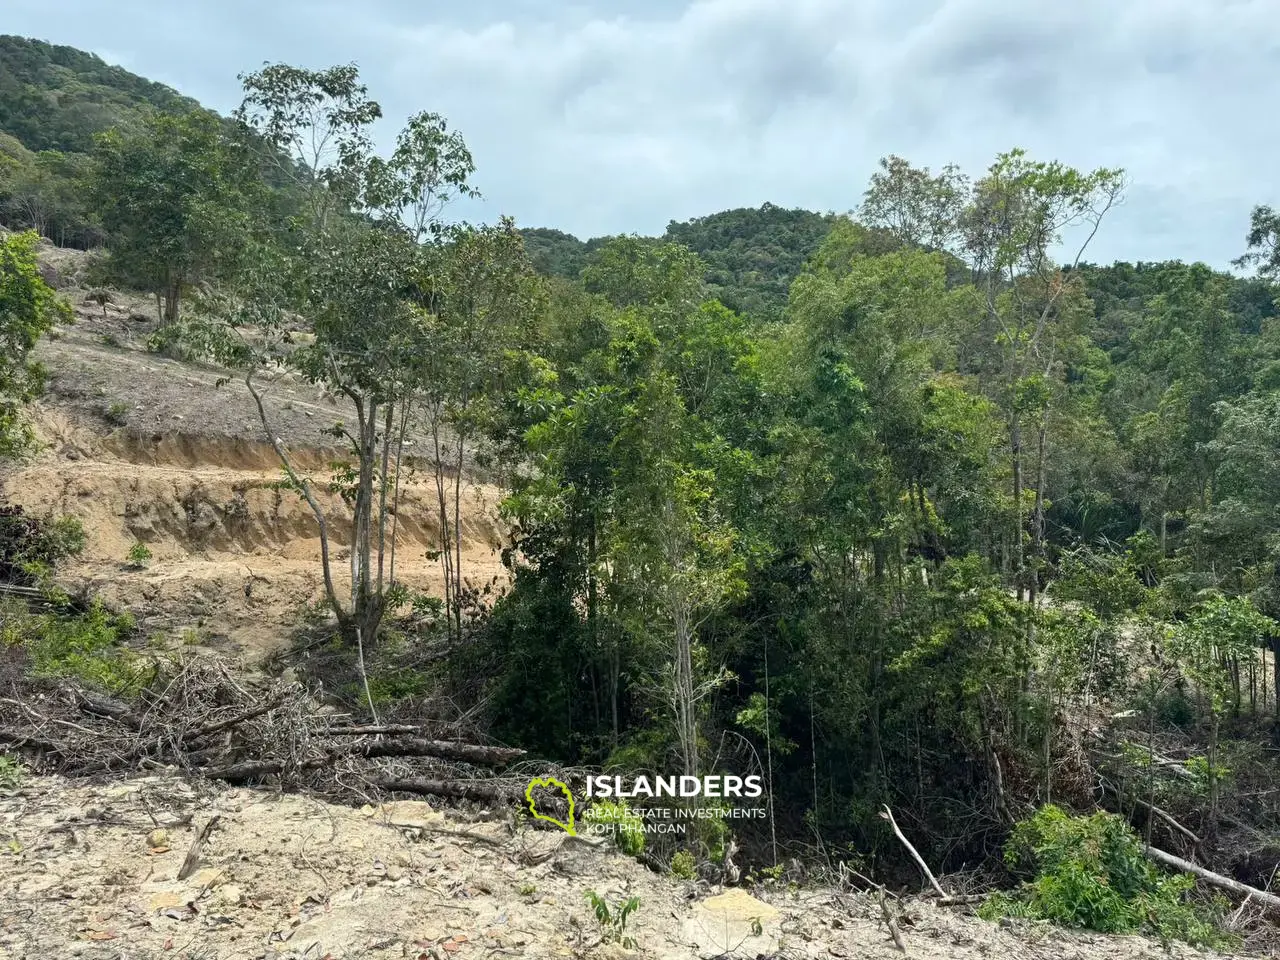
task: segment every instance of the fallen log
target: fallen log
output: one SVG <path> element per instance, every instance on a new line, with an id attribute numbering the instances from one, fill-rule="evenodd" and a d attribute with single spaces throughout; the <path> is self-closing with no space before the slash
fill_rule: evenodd
<path id="1" fill-rule="evenodd" d="M 459 742 L 428 740 L 416 738 L 397 738 L 359 744 L 347 750 L 337 751 L 337 755 L 355 754 L 367 758 L 409 756 L 420 756 L 478 764 L 488 766 L 503 766 L 525 755 L 525 751 L 520 749 L 477 745 Z"/>
<path id="2" fill-rule="evenodd" d="M 6 729 L 0 729 L 0 743 L 5 743 L 16 749 L 29 748 L 49 753 L 62 753 L 62 747 L 58 744 L 30 734 L 25 732 Z"/>
<path id="3" fill-rule="evenodd" d="M 326 751 L 321 755 L 298 762 L 270 761 L 250 761 L 223 766 L 197 768 L 205 777 L 236 783 L 279 774 L 288 769 L 301 771 L 326 767 L 345 757 L 362 757 L 367 758 L 413 756 L 465 762 L 489 766 L 502 766 L 523 755 L 525 751 L 513 748 L 493 747 L 456 742 L 423 740 L 410 738 L 354 744 L 346 747 Z"/>
<path id="4" fill-rule="evenodd" d="M 1186 860 L 1153 847 L 1147 847 L 1144 852 L 1152 860 L 1164 866 L 1180 871 L 1190 873 L 1209 884 L 1255 901 L 1275 911 L 1280 912 L 1280 897 L 1239 882 L 1231 878 L 1215 873 Z"/>
<path id="5" fill-rule="evenodd" d="M 1137 804 L 1148 810 L 1152 814 L 1165 823 L 1170 827 L 1190 840 L 1192 844 L 1198 847 L 1202 844 L 1201 838 L 1174 818 L 1171 814 L 1161 808 L 1141 799 L 1134 798 Z"/>
<path id="6" fill-rule="evenodd" d="M 189 743 L 199 738 L 223 731 L 263 715 L 281 706 L 285 701 L 285 696 L 278 696 L 263 703 L 225 720 L 207 724 L 186 733 L 182 738 L 184 743 Z"/>

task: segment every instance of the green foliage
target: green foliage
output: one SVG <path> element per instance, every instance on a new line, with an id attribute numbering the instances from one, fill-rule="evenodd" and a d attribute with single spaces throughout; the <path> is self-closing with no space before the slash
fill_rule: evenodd
<path id="1" fill-rule="evenodd" d="M 0 460 L 16 457 L 29 450 L 34 442 L 34 435 L 21 413 L 21 406 L 36 397 L 43 388 L 45 374 L 42 366 L 29 358 L 38 340 L 58 322 L 69 322 L 72 316 L 70 308 L 43 280 L 37 268 L 36 255 L 37 235 L 33 232 L 0 237 Z"/>
<path id="2" fill-rule="evenodd" d="M 167 325 L 178 321 L 180 300 L 192 285 L 232 275 L 245 251 L 251 226 L 251 211 L 262 202 L 260 182 L 245 143 L 231 137 L 223 121 L 206 111 L 196 110 L 180 116 L 160 114 L 149 117 L 134 135 L 110 130 L 96 137 L 90 195 L 96 214 L 110 235 L 110 272 L 116 281 L 154 294 L 164 302 L 163 320 Z"/>
<path id="3" fill-rule="evenodd" d="M 27 655 L 32 673 L 40 677 L 67 677 L 114 695 L 131 696 L 140 691 L 152 677 L 153 664 L 128 649 L 123 642 L 134 628 L 132 617 L 111 615 L 96 601 L 85 614 L 57 613 L 37 615 L 8 609 L 0 630 L 0 642 L 7 646 L 20 646 Z"/>
<path id="4" fill-rule="evenodd" d="M 645 845 L 645 837 L 642 819 L 623 801 L 598 800 L 592 803 L 585 816 L 587 822 L 600 829 L 609 833 L 618 849 L 629 856 L 637 857 L 643 852 Z"/>
<path id="5" fill-rule="evenodd" d="M 18 788 L 27 774 L 27 770 L 20 760 L 7 754 L 0 754 L 0 790 L 12 791 Z"/>
<path id="6" fill-rule="evenodd" d="M 694 855 L 686 850 L 679 850 L 672 857 L 670 865 L 670 871 L 673 876 L 685 880 L 692 880 L 696 878 L 697 872 L 697 864 Z"/>
<path id="7" fill-rule="evenodd" d="M 86 534 L 80 521 L 72 516 L 33 515 L 25 513 L 20 507 L 0 507 L 0 582 L 34 585 L 40 583 L 63 561 L 79 554 L 86 544 Z"/>
<path id="8" fill-rule="evenodd" d="M 103 417 L 110 425 L 118 427 L 126 426 L 128 422 L 129 408 L 128 404 L 122 401 L 114 401 L 104 407 L 102 413 Z"/>
<path id="9" fill-rule="evenodd" d="M 640 906 L 640 898 L 634 897 L 611 905 L 606 898 L 601 896 L 591 889 L 584 893 L 591 907 L 602 940 L 607 943 L 615 943 L 628 950 L 633 950 L 637 948 L 636 940 L 627 934 L 628 919 Z"/>
<path id="10" fill-rule="evenodd" d="M 787 304 L 790 285 L 830 231 L 835 218 L 801 209 L 786 209 L 767 203 L 757 209 L 746 208 L 730 210 L 680 223 L 670 222 L 662 239 L 688 247 L 707 264 L 706 278 L 709 296 L 718 299 L 731 310 L 758 320 L 779 321 Z"/>
<path id="11" fill-rule="evenodd" d="M 130 548 L 126 556 L 126 561 L 130 566 L 140 569 L 148 565 L 153 555 L 147 546 L 139 541 L 136 541 Z"/>
<path id="12" fill-rule="evenodd" d="M 84 51 L 13 36 L 0 36 L 0 130 L 19 138 L 31 150 L 55 150 L 88 152 L 95 134 L 110 127 L 135 127 L 153 111 L 185 112 L 196 105 L 162 84 L 146 80 Z"/>
<path id="13" fill-rule="evenodd" d="M 1118 934 L 1144 932 L 1168 940 L 1181 940 L 1199 946 L 1227 946 L 1231 941 L 1212 919 L 1184 902 L 1195 883 L 1191 875 L 1164 876 L 1144 855 L 1141 841 L 1118 817 L 1105 813 L 1073 818 L 1054 805 L 1045 805 L 1030 819 L 1018 823 L 1006 849 L 1005 861 L 1013 869 L 1033 876 L 1015 895 L 998 895 L 985 902 L 979 914 L 990 920 L 1000 916 L 1017 916 L 1048 920 L 1065 926 Z"/>

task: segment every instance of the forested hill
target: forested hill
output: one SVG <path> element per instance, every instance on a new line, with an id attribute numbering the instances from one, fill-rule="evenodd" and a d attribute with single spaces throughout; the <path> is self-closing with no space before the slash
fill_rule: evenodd
<path id="1" fill-rule="evenodd" d="M 86 182 L 95 135 L 113 128 L 129 134 L 143 131 L 148 117 L 157 114 L 185 114 L 200 109 L 200 105 L 170 88 L 108 64 L 95 55 L 70 47 L 53 45 L 37 40 L 5 35 L 0 37 L 0 224 L 13 229 L 33 229 L 59 245 L 86 248 L 102 243 L 106 238 L 86 209 Z"/>
<path id="2" fill-rule="evenodd" d="M 186 112 L 200 105 L 168 87 L 108 64 L 94 54 L 66 46 L 53 45 L 37 40 L 5 35 L 0 37 L 0 131 L 16 138 L 30 151 L 86 152 L 91 148 L 93 134 L 111 127 L 131 127 L 149 111 Z"/>
<path id="3" fill-rule="evenodd" d="M 670 222 L 661 240 L 680 243 L 697 253 L 706 264 L 709 292 L 733 310 L 763 319 L 778 319 L 786 303 L 790 285 L 829 232 L 835 218 L 833 214 L 821 214 L 801 209 L 786 209 L 767 202 L 759 208 L 737 208 L 682 222 Z M 522 231 L 533 263 L 544 274 L 576 280 L 592 253 L 610 238 L 595 238 L 585 241 L 556 229 L 536 228 Z"/>

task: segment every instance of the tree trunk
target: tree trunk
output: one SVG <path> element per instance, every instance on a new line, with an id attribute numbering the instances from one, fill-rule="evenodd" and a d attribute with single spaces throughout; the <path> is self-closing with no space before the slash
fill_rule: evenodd
<path id="1" fill-rule="evenodd" d="M 1021 448 L 1021 425 L 1019 413 L 1014 412 L 1010 424 L 1010 440 L 1012 475 L 1012 487 L 1014 522 L 1012 526 L 1014 563 L 1013 568 L 1016 592 L 1019 600 L 1024 599 L 1024 574 L 1025 570 L 1024 533 L 1021 499 L 1023 484 Z"/>
<path id="2" fill-rule="evenodd" d="M 177 322 L 179 315 L 180 283 L 175 279 L 169 279 L 165 286 L 163 293 L 164 305 L 162 319 L 162 324 L 166 326 Z"/>

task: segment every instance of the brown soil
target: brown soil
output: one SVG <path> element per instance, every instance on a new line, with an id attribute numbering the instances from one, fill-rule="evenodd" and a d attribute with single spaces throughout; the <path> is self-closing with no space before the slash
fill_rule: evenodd
<path id="1" fill-rule="evenodd" d="M 236 380 L 217 386 L 227 372 L 208 365 L 179 362 L 145 350 L 155 311 L 145 300 L 116 292 L 107 308 L 84 300 L 86 289 L 71 284 L 61 291 L 76 308 L 76 323 L 57 328 L 36 354 L 50 372 L 48 392 L 32 413 L 44 449 L 32 463 L 0 469 L 0 497 L 31 510 L 69 514 L 82 520 L 89 538 L 84 554 L 64 572 L 69 587 L 89 586 L 109 604 L 140 613 L 143 629 L 254 657 L 281 649 L 304 604 L 322 597 L 318 524 L 301 498 L 273 487 L 283 475 L 246 387 Z M 285 376 L 264 385 L 269 423 L 322 489 L 338 452 L 323 431 L 338 421 L 354 419 L 350 410 L 318 393 L 315 387 Z M 439 564 L 425 557 L 437 545 L 436 492 L 423 437 L 411 437 L 406 451 L 419 458 L 416 476 L 403 486 L 396 538 L 396 577 L 410 587 L 440 595 L 443 581 Z M 464 573 L 474 586 L 506 578 L 498 553 L 502 534 L 494 518 L 499 491 L 484 483 L 468 483 L 463 500 Z M 349 590 L 349 516 L 338 497 L 323 498 L 333 518 L 334 572 L 339 591 Z M 83 253 L 46 250 L 43 255 L 69 284 Z M 146 545 L 153 557 L 144 569 L 129 568 L 124 559 L 136 541 Z"/>

